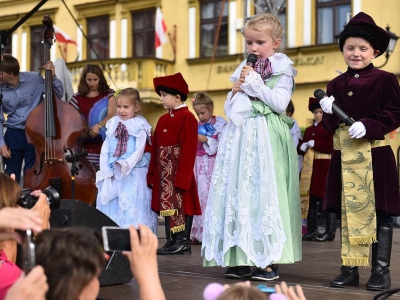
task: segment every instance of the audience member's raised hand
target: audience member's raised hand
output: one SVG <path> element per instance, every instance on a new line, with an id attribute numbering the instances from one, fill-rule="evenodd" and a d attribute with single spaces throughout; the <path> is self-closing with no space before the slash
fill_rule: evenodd
<path id="1" fill-rule="evenodd" d="M 42 266 L 35 266 L 28 275 L 22 274 L 21 276 L 13 285 L 8 291 L 6 295 L 5 300 L 24 300 L 28 299 L 35 300 L 42 300 L 46 299 L 46 294 L 48 290 L 47 278 L 45 274 Z"/>
<path id="2" fill-rule="evenodd" d="M 13 208 L 9 207 L 6 207 L 0 210 L 0 240 L 15 239 L 20 243 L 20 236 L 16 233 L 11 230 L 15 229 L 22 230 L 32 229 L 36 234 L 42 230 L 42 220 L 38 212 L 18 207 Z"/>
<path id="3" fill-rule="evenodd" d="M 47 200 L 47 196 L 43 193 L 40 191 L 33 191 L 31 194 L 36 197 L 38 197 L 38 199 L 36 203 L 32 208 L 31 210 L 37 212 L 40 216 L 43 221 L 42 225 L 42 229 L 49 229 L 50 227 L 49 218 L 50 220 L 50 214 L 51 212 L 49 204 Z"/>
<path id="4" fill-rule="evenodd" d="M 131 252 L 124 252 L 124 255 L 129 259 L 132 272 L 138 284 L 139 288 L 140 299 L 166 299 L 160 283 L 158 272 L 158 265 L 156 252 L 158 247 L 158 240 L 156 235 L 151 230 L 151 229 L 144 225 L 139 225 L 140 238 L 136 229 L 132 225 L 129 229 L 130 233 Z"/>
<path id="5" fill-rule="evenodd" d="M 293 286 L 288 287 L 285 281 L 283 281 L 279 284 L 276 284 L 275 287 L 276 293 L 286 295 L 284 296 L 288 299 L 286 300 L 306 300 L 301 286 L 300 285 L 296 285 L 295 289 Z"/>

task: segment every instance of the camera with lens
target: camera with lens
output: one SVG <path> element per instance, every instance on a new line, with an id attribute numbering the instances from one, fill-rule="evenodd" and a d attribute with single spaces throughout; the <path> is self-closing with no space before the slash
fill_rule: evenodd
<path id="1" fill-rule="evenodd" d="M 31 189 L 22 189 L 21 194 L 21 196 L 17 203 L 20 206 L 25 208 L 30 209 L 35 205 L 39 198 L 32 195 L 31 194 Z M 47 201 L 49 205 L 51 210 L 59 208 L 60 204 L 60 196 L 58 192 L 54 187 L 50 186 L 48 187 L 42 191 L 47 197 Z"/>

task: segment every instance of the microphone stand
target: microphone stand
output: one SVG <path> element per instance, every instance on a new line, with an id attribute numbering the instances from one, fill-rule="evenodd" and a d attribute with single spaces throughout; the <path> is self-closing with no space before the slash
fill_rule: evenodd
<path id="1" fill-rule="evenodd" d="M 83 164 L 77 164 L 77 159 L 78 161 L 79 157 L 86 156 L 88 152 L 82 152 L 73 154 L 72 150 L 68 148 L 67 148 L 63 151 L 71 153 L 65 157 L 66 161 L 70 163 L 71 163 L 71 199 L 74 199 L 75 187 L 75 178 L 79 173 L 79 171 L 83 168 Z"/>

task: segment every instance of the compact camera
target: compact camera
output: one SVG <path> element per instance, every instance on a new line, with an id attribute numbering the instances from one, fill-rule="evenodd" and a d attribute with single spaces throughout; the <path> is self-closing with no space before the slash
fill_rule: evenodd
<path id="1" fill-rule="evenodd" d="M 47 201 L 49 205 L 51 210 L 59 208 L 60 204 L 60 196 L 58 192 L 54 187 L 50 186 L 48 187 L 42 191 L 47 197 Z M 30 209 L 35 205 L 38 200 L 38 197 L 32 196 L 31 193 L 31 189 L 22 189 L 21 196 L 17 204 L 22 207 L 29 209 Z"/>

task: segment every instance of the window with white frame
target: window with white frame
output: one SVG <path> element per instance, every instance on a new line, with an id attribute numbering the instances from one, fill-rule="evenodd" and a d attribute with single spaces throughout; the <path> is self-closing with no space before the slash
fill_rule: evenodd
<path id="1" fill-rule="evenodd" d="M 213 55 L 214 47 L 214 43 L 218 29 L 219 18 L 222 7 L 223 1 L 217 0 L 202 0 L 200 4 L 200 57 L 210 57 Z M 222 18 L 219 31 L 218 38 L 218 42 L 216 46 L 215 55 L 218 56 L 223 56 L 228 54 L 228 5 L 229 1 L 225 1 L 222 13 Z"/>
<path id="2" fill-rule="evenodd" d="M 87 60 L 108 59 L 109 57 L 109 24 L 110 24 L 108 15 L 104 15 L 106 16 L 102 16 L 87 18 L 87 40 L 88 44 L 87 49 Z"/>
<path id="3" fill-rule="evenodd" d="M 41 25 L 37 26 L 31 26 L 30 29 L 30 36 L 31 40 L 30 47 L 30 70 L 36 72 L 41 73 L 42 69 L 42 66 L 45 64 L 44 59 L 44 47 L 43 43 L 42 43 L 44 39 L 43 34 L 43 27 L 44 26 Z"/>
<path id="4" fill-rule="evenodd" d="M 317 26 L 317 33 L 316 37 L 317 39 L 316 44 L 327 44 L 336 43 L 336 37 L 340 34 L 344 27 L 347 23 L 350 15 L 351 9 L 351 0 L 316 0 Z"/>
<path id="5" fill-rule="evenodd" d="M 132 57 L 155 57 L 155 8 L 150 8 L 152 9 L 139 10 L 132 12 Z"/>

